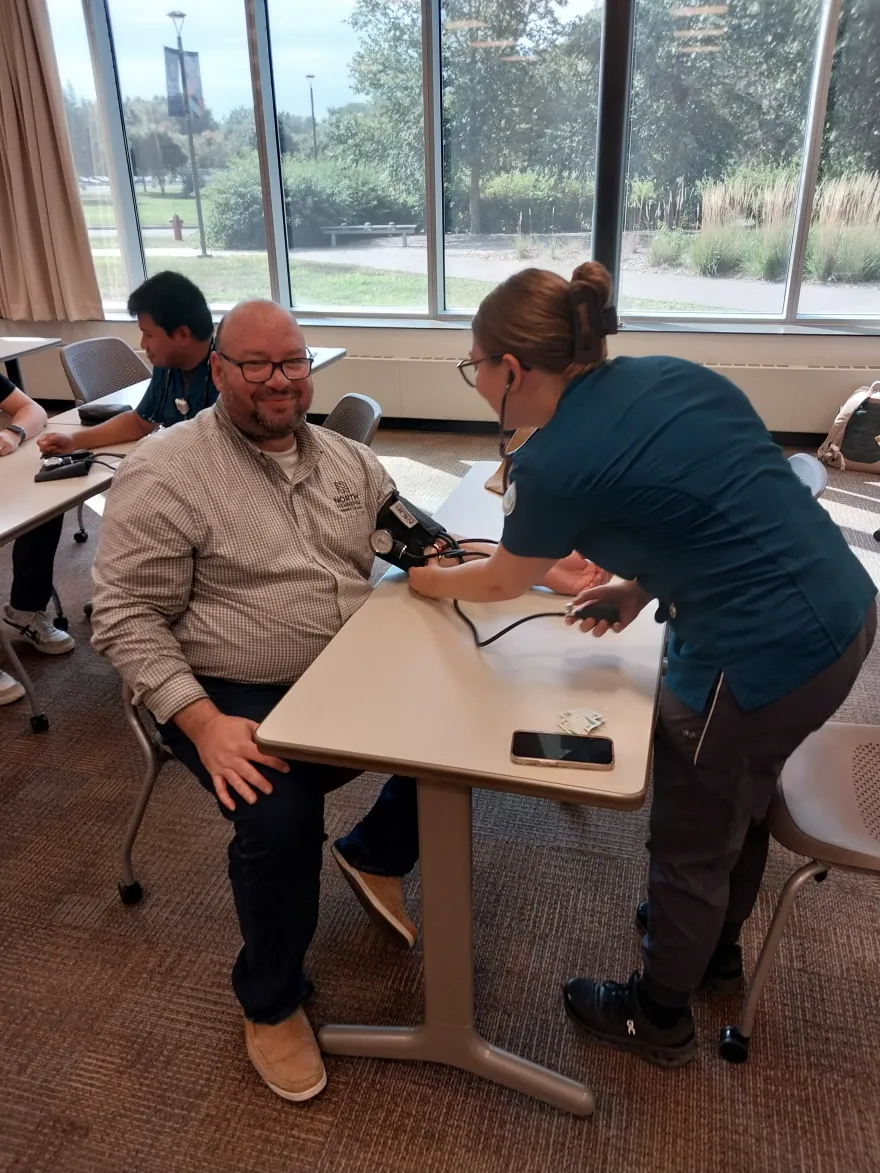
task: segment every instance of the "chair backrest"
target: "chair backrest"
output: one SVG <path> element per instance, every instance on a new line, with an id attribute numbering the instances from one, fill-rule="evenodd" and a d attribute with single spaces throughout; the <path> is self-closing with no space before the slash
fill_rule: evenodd
<path id="1" fill-rule="evenodd" d="M 369 446 L 372 442 L 382 416 L 381 406 L 370 397 L 357 393 L 349 393 L 342 397 L 325 419 L 323 426 L 353 440 Z"/>
<path id="2" fill-rule="evenodd" d="M 770 825 L 775 837 L 790 849 L 837 865 L 880 872 L 880 727 L 831 721 L 809 736 L 785 763 L 778 786 L 778 800 L 771 809 Z"/>
<path id="3" fill-rule="evenodd" d="M 152 371 L 122 339 L 114 337 L 98 337 L 75 342 L 61 348 L 60 355 L 62 365 L 77 402 L 86 403 L 150 377 Z"/>
<path id="4" fill-rule="evenodd" d="M 828 475 L 826 467 L 814 456 L 804 453 L 795 453 L 788 459 L 793 470 L 801 481 L 810 489 L 814 499 L 818 499 L 827 487 Z"/>

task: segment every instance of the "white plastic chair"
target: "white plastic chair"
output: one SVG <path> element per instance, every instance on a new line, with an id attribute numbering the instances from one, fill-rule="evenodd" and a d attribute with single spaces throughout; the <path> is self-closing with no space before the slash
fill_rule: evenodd
<path id="1" fill-rule="evenodd" d="M 811 879 L 822 882 L 832 867 L 880 875 L 880 727 L 830 722 L 806 739 L 785 765 L 767 817 L 772 835 L 785 848 L 811 859 L 792 874 L 782 890 L 749 987 L 738 1026 L 726 1026 L 721 1033 L 718 1048 L 721 1058 L 738 1063 L 746 1061 L 758 1002 L 796 898 L 802 887 Z"/>
<path id="2" fill-rule="evenodd" d="M 818 499 L 827 487 L 828 475 L 826 467 L 815 457 L 805 453 L 795 453 L 789 459 L 789 463 L 798 477 L 810 490 L 814 499 Z"/>

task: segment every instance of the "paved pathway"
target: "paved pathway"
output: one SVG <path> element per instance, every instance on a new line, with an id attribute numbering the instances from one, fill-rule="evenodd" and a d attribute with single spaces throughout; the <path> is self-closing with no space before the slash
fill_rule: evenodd
<path id="1" fill-rule="evenodd" d="M 722 313 L 774 314 L 782 311 L 784 286 L 756 280 L 733 278 L 711 278 L 653 270 L 643 271 L 628 270 L 624 259 L 621 277 L 622 304 L 634 299 Z M 428 261 L 422 239 L 417 239 L 406 248 L 393 241 L 376 240 L 357 247 L 292 249 L 292 259 L 317 264 L 361 267 L 425 275 Z M 463 248 L 459 240 L 446 251 L 446 275 L 498 283 L 527 264 L 537 264 L 569 277 L 573 261 L 552 260 L 546 257 L 519 259 L 496 248 Z M 880 285 L 822 285 L 805 282 L 801 295 L 800 312 L 829 317 L 860 316 L 880 317 Z M 198 256 L 198 249 L 184 246 L 164 247 L 146 244 L 147 256 L 168 257 Z M 96 256 L 119 256 L 119 248 L 102 247 L 92 250 Z M 211 251 L 214 256 L 246 256 L 254 254 L 237 250 Z M 146 239 L 155 241 L 158 231 Z"/>

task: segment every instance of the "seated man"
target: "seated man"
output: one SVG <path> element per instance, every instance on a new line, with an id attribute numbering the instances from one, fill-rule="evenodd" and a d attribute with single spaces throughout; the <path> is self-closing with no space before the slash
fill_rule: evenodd
<path id="1" fill-rule="evenodd" d="M 63 654 L 75 648 L 75 641 L 68 633 L 55 627 L 46 610 L 52 595 L 54 558 L 63 526 L 63 513 L 17 538 L 12 547 L 13 577 L 9 603 L 4 607 L 2 619 L 10 633 L 27 638 L 37 650 L 46 654 Z M 11 421 L 7 424 L 0 423 L 0 457 L 10 455 L 26 439 L 34 438 L 45 427 L 47 420 L 46 411 L 0 373 L 0 409 Z M 0 705 L 9 704 L 24 696 L 22 683 L 0 668 Z"/>
<path id="2" fill-rule="evenodd" d="M 165 271 L 150 277 L 131 294 L 127 306 L 129 314 L 136 317 L 141 333 L 141 346 L 153 366 L 150 384 L 135 411 L 126 411 L 98 425 L 64 433 L 48 432 L 39 439 L 39 447 L 46 454 L 64 454 L 79 448 L 95 449 L 138 440 L 162 427 L 167 427 L 191 416 L 216 402 L 217 393 L 212 380 L 208 361 L 212 345 L 213 325 L 210 311 L 201 290 L 189 279 L 175 272 Z"/>
<path id="3" fill-rule="evenodd" d="M 158 722 L 164 740 L 216 800 L 235 831 L 228 850 L 230 879 L 243 942 L 231 979 L 245 1015 L 245 1041 L 252 1063 L 273 1091 L 299 1102 L 317 1094 L 327 1082 L 323 1062 L 302 1004 L 312 990 L 302 966 L 317 923 L 325 793 L 355 778 L 358 772 L 267 756 L 254 743 L 257 726 L 369 595 L 373 557 L 369 542 L 379 509 L 394 487 L 371 450 L 304 420 L 312 399 L 311 358 L 293 315 L 271 302 L 253 300 L 231 310 L 219 327 L 210 365 L 220 397 L 214 408 L 137 448 L 124 462 L 109 493 L 94 571 L 94 647 L 106 654 Z M 333 846 L 333 856 L 368 913 L 400 944 L 412 948 L 417 935 L 403 902 L 402 878 L 415 864 L 418 853 L 416 785 L 411 779 L 394 777 L 360 825 Z M 583 577 L 567 558 L 554 583 L 574 591 Z"/>

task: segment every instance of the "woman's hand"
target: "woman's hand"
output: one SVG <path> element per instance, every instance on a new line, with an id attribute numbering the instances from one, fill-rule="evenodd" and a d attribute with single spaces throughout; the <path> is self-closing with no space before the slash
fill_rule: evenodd
<path id="1" fill-rule="evenodd" d="M 0 430 L 0 456 L 4 456 L 9 455 L 16 451 L 21 442 L 20 437 L 15 433 L 5 430 Z"/>
<path id="2" fill-rule="evenodd" d="M 436 593 L 433 588 L 442 588 L 440 579 L 444 572 L 441 567 L 431 564 L 420 567 L 414 567 L 408 571 L 408 582 L 411 589 L 416 593 L 427 598 L 440 598 L 447 597 L 442 593 Z"/>
<path id="3" fill-rule="evenodd" d="M 588 589 L 609 583 L 612 578 L 611 573 L 603 570 L 575 551 L 558 561 L 545 576 L 541 584 L 559 594 L 576 596 Z"/>
<path id="4" fill-rule="evenodd" d="M 580 629 L 584 632 L 592 631 L 595 636 L 603 636 L 609 629 L 619 633 L 632 623 L 641 611 L 651 600 L 651 596 L 640 587 L 637 581 L 617 579 L 605 585 L 592 587 L 583 591 L 573 600 L 571 607 L 573 611 L 590 603 L 601 603 L 615 607 L 620 617 L 618 622 L 612 625 L 604 620 L 587 619 L 580 622 Z M 564 621 L 569 625 L 578 622 L 572 614 Z"/>

